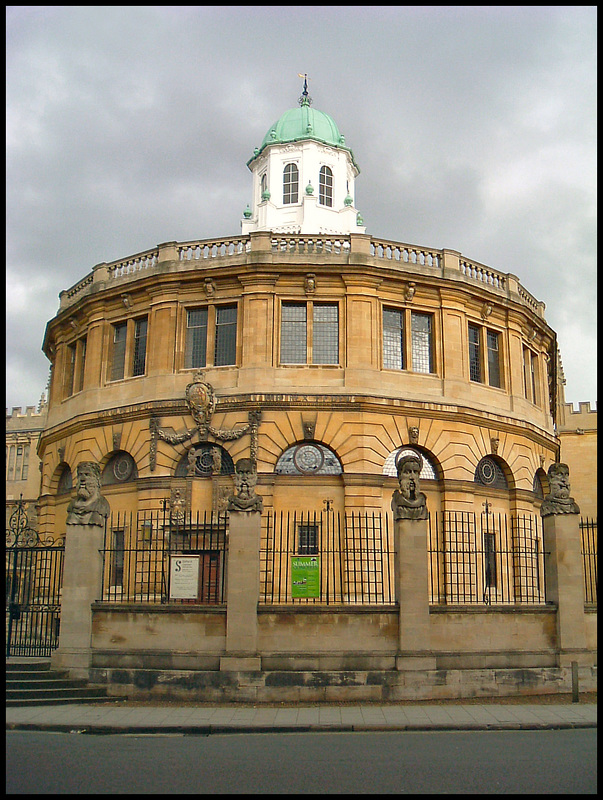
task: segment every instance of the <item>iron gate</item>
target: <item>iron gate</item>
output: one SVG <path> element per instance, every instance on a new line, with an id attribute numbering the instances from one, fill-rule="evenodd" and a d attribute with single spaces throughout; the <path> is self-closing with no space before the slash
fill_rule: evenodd
<path id="1" fill-rule="evenodd" d="M 25 656 L 48 657 L 58 646 L 60 615 L 60 595 L 63 574 L 64 542 L 47 545 L 41 542 L 36 531 L 29 527 L 26 511 L 21 498 L 9 520 L 6 539 L 6 656 Z"/>

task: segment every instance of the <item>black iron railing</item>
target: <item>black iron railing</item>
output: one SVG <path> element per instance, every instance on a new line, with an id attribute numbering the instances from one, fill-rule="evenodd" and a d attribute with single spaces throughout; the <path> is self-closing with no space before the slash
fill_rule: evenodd
<path id="1" fill-rule="evenodd" d="M 263 517 L 262 541 L 260 559 L 260 604 L 304 604 L 391 605 L 395 604 L 393 536 L 388 524 L 387 516 L 370 512 L 349 512 L 345 514 L 326 512 L 271 513 Z"/>
<path id="2" fill-rule="evenodd" d="M 581 518 L 580 522 L 581 540 L 581 549 L 583 560 L 583 566 L 585 597 L 585 602 L 591 604 L 597 604 L 597 519 L 585 518 Z"/>
<path id="3" fill-rule="evenodd" d="M 224 603 L 227 565 L 227 515 L 208 512 L 193 514 L 174 514 L 167 510 L 121 513 L 111 516 L 107 528 L 103 554 L 103 575 L 102 602 L 143 603 L 170 603 L 196 605 L 214 605 Z"/>
<path id="4" fill-rule="evenodd" d="M 502 514 L 463 512 L 445 512 L 430 517 L 428 554 L 430 575 L 430 603 L 443 605 L 456 604 L 540 604 L 546 601 L 544 554 L 542 543 L 542 527 L 538 517 L 530 515 L 507 516 Z"/>

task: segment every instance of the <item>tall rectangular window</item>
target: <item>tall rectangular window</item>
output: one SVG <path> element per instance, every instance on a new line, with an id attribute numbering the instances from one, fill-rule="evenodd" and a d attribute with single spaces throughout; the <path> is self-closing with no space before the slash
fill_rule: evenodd
<path id="1" fill-rule="evenodd" d="M 319 203 L 332 208 L 333 202 L 333 175 L 331 170 L 327 165 L 320 168 L 319 177 Z"/>
<path id="2" fill-rule="evenodd" d="M 292 303 L 283 303 L 281 311 L 281 352 L 280 359 L 282 364 L 305 364 L 307 360 L 307 311 L 306 304 Z"/>
<path id="3" fill-rule="evenodd" d="M 8 447 L 7 464 L 7 480 L 14 480 L 15 457 L 16 453 L 16 448 L 13 444 L 13 446 Z"/>
<path id="4" fill-rule="evenodd" d="M 86 360 L 87 338 L 82 338 L 79 343 L 79 361 L 77 369 L 77 378 L 75 390 L 80 391 L 83 389 L 85 364 Z"/>
<path id="5" fill-rule="evenodd" d="M 469 363 L 470 379 L 473 381 L 482 382 L 481 354 L 480 345 L 480 327 L 470 324 L 468 329 L 469 331 Z"/>
<path id="6" fill-rule="evenodd" d="M 125 529 L 113 529 L 113 550 L 111 555 L 110 570 L 110 577 L 109 582 L 111 586 L 118 587 L 123 587 L 125 546 Z"/>
<path id="7" fill-rule="evenodd" d="M 283 203 L 287 204 L 298 203 L 298 188 L 299 174 L 297 166 L 294 164 L 287 164 L 285 167 L 283 177 Z"/>
<path id="8" fill-rule="evenodd" d="M 402 310 L 383 308 L 383 367 L 386 369 L 404 369 L 404 359 L 403 314 Z"/>
<path id="9" fill-rule="evenodd" d="M 499 333 L 489 330 L 486 335 L 487 343 L 488 367 L 488 385 L 500 388 L 501 384 L 500 377 L 499 344 Z"/>
<path id="10" fill-rule="evenodd" d="M 225 365 L 236 365 L 236 343 L 237 321 L 237 308 L 234 304 L 233 306 L 218 306 L 216 310 L 215 353 L 214 365 L 218 366 Z"/>
<path id="11" fill-rule="evenodd" d="M 134 333 L 134 347 L 132 371 L 132 376 L 144 375 L 145 371 L 146 355 L 147 327 L 147 317 L 135 320 Z"/>
<path id="12" fill-rule="evenodd" d="M 313 353 L 312 360 L 314 364 L 339 364 L 339 337 L 338 304 L 314 304 L 313 323 Z"/>
<path id="13" fill-rule="evenodd" d="M 411 316 L 412 356 L 412 369 L 414 372 L 429 373 L 433 372 L 432 353 L 432 341 L 431 318 L 430 314 L 417 313 L 413 312 Z"/>
<path id="14" fill-rule="evenodd" d="M 483 534 L 484 538 L 484 557 L 485 579 L 485 584 L 486 588 L 496 588 L 497 584 L 496 552 L 495 535 L 494 533 L 485 533 Z"/>
<path id="15" fill-rule="evenodd" d="M 537 356 L 533 353 L 531 353 L 530 366 L 531 377 L 532 391 L 532 399 L 534 404 L 538 404 L 537 379 Z"/>
<path id="16" fill-rule="evenodd" d="M 67 346 L 67 357 L 65 389 L 65 396 L 68 397 L 74 393 L 75 369 L 76 363 L 76 355 L 77 351 L 76 344 Z"/>
<path id="17" fill-rule="evenodd" d="M 111 369 L 111 380 L 118 380 L 124 378 L 125 370 L 126 339 L 127 335 L 127 323 L 123 322 L 113 326 L 113 347 Z"/>
<path id="18" fill-rule="evenodd" d="M 200 368 L 206 366 L 207 336 L 208 314 L 208 309 L 206 308 L 192 309 L 187 311 L 187 325 L 185 351 L 185 368 Z"/>
<path id="19" fill-rule="evenodd" d="M 24 445 L 23 452 L 23 464 L 21 476 L 21 480 L 26 480 L 28 476 L 29 457 L 30 445 Z"/>
<path id="20" fill-rule="evenodd" d="M 318 554 L 318 524 L 314 523 L 300 523 L 298 527 L 298 555 L 309 555 Z"/>

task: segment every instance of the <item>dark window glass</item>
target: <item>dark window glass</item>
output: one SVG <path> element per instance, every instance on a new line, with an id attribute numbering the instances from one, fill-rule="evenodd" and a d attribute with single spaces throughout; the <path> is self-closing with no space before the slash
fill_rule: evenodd
<path id="1" fill-rule="evenodd" d="M 125 360 L 126 343 L 127 323 L 122 323 L 114 326 L 113 353 L 112 357 L 111 380 L 118 380 L 124 378 Z"/>
<path id="2" fill-rule="evenodd" d="M 482 382 L 481 369 L 480 346 L 480 331 L 479 327 L 473 325 L 469 325 L 469 356 L 470 378 L 472 381 Z"/>
<path id="3" fill-rule="evenodd" d="M 208 312 L 207 308 L 187 310 L 187 326 L 185 352 L 185 368 L 199 368 L 206 366 L 207 330 L 207 326 Z"/>
<path id="4" fill-rule="evenodd" d="M 303 523 L 298 525 L 298 555 L 307 555 L 318 554 L 318 524 L 314 523 Z"/>
<path id="5" fill-rule="evenodd" d="M 395 309 L 383 309 L 383 367 L 389 369 L 404 369 L 403 346 L 403 311 Z"/>
<path id="6" fill-rule="evenodd" d="M 83 338 L 80 342 L 80 359 L 78 377 L 76 391 L 81 391 L 83 387 L 87 345 L 87 339 Z"/>
<path id="7" fill-rule="evenodd" d="M 500 380 L 499 344 L 499 334 L 493 331 L 488 330 L 487 333 L 488 370 L 488 379 L 489 385 L 500 388 L 501 385 Z"/>
<path id="8" fill-rule="evenodd" d="M 135 321 L 134 344 L 134 349 L 132 375 L 135 376 L 143 375 L 145 371 L 146 353 L 147 329 L 147 319 L 143 318 Z"/>
<path id="9" fill-rule="evenodd" d="M 74 391 L 75 368 L 76 360 L 76 344 L 68 346 L 68 358 L 65 390 L 66 396 L 72 395 Z"/>
<path id="10" fill-rule="evenodd" d="M 236 364 L 236 342 L 237 320 L 237 306 L 221 306 L 216 309 L 215 357 L 214 362 L 216 366 Z"/>

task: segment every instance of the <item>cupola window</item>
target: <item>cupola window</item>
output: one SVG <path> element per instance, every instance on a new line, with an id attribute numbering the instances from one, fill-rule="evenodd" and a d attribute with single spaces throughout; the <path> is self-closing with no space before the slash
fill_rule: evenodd
<path id="1" fill-rule="evenodd" d="M 290 204 L 298 202 L 299 186 L 299 173 L 298 168 L 295 164 L 291 163 L 285 166 L 283 176 L 283 204 Z"/>
<path id="2" fill-rule="evenodd" d="M 320 168 L 319 179 L 319 204 L 331 207 L 333 206 L 333 174 L 331 169 L 327 165 Z"/>

